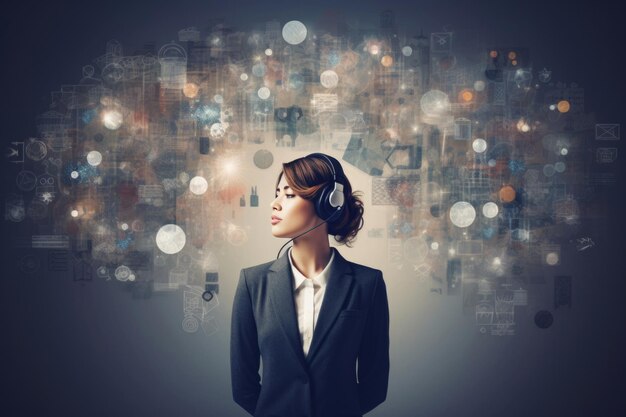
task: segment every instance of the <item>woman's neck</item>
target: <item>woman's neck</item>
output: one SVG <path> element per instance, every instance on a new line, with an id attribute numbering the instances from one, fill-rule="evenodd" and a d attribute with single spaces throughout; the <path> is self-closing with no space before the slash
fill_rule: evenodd
<path id="1" fill-rule="evenodd" d="M 294 240 L 294 243 L 291 252 L 292 261 L 294 265 L 305 277 L 310 278 L 319 275 L 324 269 L 330 260 L 332 250 L 329 244 L 327 236 L 323 239 L 313 239 L 303 236 Z"/>

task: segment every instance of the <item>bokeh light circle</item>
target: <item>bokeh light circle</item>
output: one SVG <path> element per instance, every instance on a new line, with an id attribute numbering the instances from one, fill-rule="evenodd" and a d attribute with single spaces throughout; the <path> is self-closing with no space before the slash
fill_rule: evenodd
<path id="1" fill-rule="evenodd" d="M 483 205 L 482 210 L 484 216 L 488 218 L 494 218 L 498 215 L 499 209 L 496 203 L 492 202 L 488 202 Z"/>
<path id="2" fill-rule="evenodd" d="M 288 43 L 292 45 L 297 45 L 301 43 L 306 39 L 307 33 L 307 28 L 302 22 L 295 20 L 287 22 L 283 27 L 282 32 L 283 39 Z"/>
<path id="3" fill-rule="evenodd" d="M 486 151 L 487 147 L 487 143 L 484 139 L 480 138 L 478 138 L 473 141 L 472 146 L 473 150 L 477 153 L 482 153 Z"/>
<path id="4" fill-rule="evenodd" d="M 159 229 L 156 235 L 156 245 L 161 251 L 167 254 L 176 254 L 182 250 L 186 243 L 186 235 L 182 228 L 175 224 L 166 224 Z"/>
<path id="5" fill-rule="evenodd" d="M 201 195 L 205 193 L 207 191 L 208 187 L 208 183 L 206 179 L 204 177 L 200 176 L 195 176 L 190 180 L 189 187 L 191 192 L 196 195 Z"/>
<path id="6" fill-rule="evenodd" d="M 102 154 L 98 151 L 91 151 L 87 154 L 86 158 L 89 165 L 94 166 L 99 166 L 102 161 Z"/>
<path id="7" fill-rule="evenodd" d="M 450 209 L 449 217 L 453 224 L 458 227 L 462 228 L 470 226 L 474 221 L 476 217 L 476 211 L 474 207 L 468 202 L 461 201 L 454 204 Z"/>
<path id="8" fill-rule="evenodd" d="M 339 78 L 336 72 L 332 70 L 325 70 L 320 76 L 320 82 L 324 88 L 333 88 L 337 86 L 338 84 Z"/>

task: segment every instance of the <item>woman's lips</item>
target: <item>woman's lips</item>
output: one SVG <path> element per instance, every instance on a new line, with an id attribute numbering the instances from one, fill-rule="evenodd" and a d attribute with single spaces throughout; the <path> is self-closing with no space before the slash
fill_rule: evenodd
<path id="1" fill-rule="evenodd" d="M 272 216 L 271 220 L 271 224 L 274 225 L 281 221 L 282 219 L 278 217 L 274 216 Z"/>

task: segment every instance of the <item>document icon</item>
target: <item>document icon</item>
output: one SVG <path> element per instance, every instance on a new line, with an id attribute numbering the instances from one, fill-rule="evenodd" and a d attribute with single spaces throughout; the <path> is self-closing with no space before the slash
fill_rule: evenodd
<path id="1" fill-rule="evenodd" d="M 595 132 L 596 140 L 620 140 L 620 124 L 595 124 Z"/>
<path id="2" fill-rule="evenodd" d="M 596 163 L 613 163 L 617 158 L 617 148 L 596 148 Z"/>

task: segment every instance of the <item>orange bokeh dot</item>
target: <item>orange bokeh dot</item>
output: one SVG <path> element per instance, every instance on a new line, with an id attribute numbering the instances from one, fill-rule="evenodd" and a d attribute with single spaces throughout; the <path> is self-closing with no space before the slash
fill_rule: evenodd
<path id="1" fill-rule="evenodd" d="M 183 93 L 186 97 L 191 98 L 193 98 L 197 96 L 199 88 L 198 87 L 195 83 L 186 83 L 183 88 Z"/>
<path id="2" fill-rule="evenodd" d="M 559 112 L 564 113 L 568 112 L 570 109 L 570 103 L 566 100 L 561 100 L 563 101 L 559 101 L 557 105 L 557 108 Z"/>
<path id="3" fill-rule="evenodd" d="M 516 66 L 518 62 L 516 61 L 518 60 L 512 60 L 512 62 L 511 62 L 513 66 Z"/>
<path id="4" fill-rule="evenodd" d="M 386 67 L 390 67 L 393 63 L 393 59 L 391 56 L 387 55 L 384 55 L 381 60 L 381 64 Z"/>
<path id="5" fill-rule="evenodd" d="M 515 199 L 516 195 L 516 191 L 513 187 L 509 185 L 506 185 L 501 188 L 499 192 L 499 196 L 501 201 L 507 203 L 511 202 Z"/>
<path id="6" fill-rule="evenodd" d="M 468 89 L 464 89 L 459 93 L 459 97 L 460 101 L 467 102 L 471 102 L 474 97 L 473 93 L 469 90 Z"/>
<path id="7" fill-rule="evenodd" d="M 491 58 L 496 58 L 498 56 L 498 52 L 495 50 L 491 50 L 489 54 Z"/>

